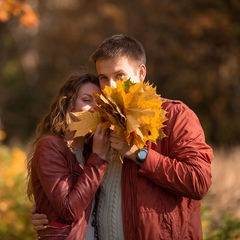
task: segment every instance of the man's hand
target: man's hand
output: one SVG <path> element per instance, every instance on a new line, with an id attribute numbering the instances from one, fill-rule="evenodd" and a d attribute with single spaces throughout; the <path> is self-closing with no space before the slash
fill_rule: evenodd
<path id="1" fill-rule="evenodd" d="M 34 205 L 31 209 L 30 217 L 32 225 L 33 225 L 33 229 L 36 231 L 42 230 L 44 229 L 44 225 L 47 225 L 49 222 L 46 215 L 44 214 L 40 214 L 36 213 L 36 206 Z"/>
<path id="2" fill-rule="evenodd" d="M 128 144 L 125 139 L 120 139 L 118 135 L 112 131 L 110 134 L 110 137 L 111 147 L 118 151 L 121 154 L 125 157 L 130 159 L 134 161 L 136 160 L 136 152 L 138 149 L 139 148 L 135 145 L 128 145 Z"/>

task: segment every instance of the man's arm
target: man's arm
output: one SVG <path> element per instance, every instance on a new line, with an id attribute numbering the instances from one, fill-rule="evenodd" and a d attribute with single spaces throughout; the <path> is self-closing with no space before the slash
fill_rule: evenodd
<path id="1" fill-rule="evenodd" d="M 211 162 L 213 158 L 212 149 L 206 144 L 203 130 L 195 113 L 184 104 L 171 104 L 171 109 L 166 109 L 168 113 L 168 120 L 165 132 L 168 137 L 162 140 L 157 140 L 159 146 L 154 149 L 149 149 L 145 162 L 141 166 L 139 173 L 149 179 L 156 184 L 167 189 L 175 194 L 198 200 L 202 198 L 207 192 L 211 184 Z M 136 158 L 136 146 L 130 145 L 127 144 L 126 140 L 119 138 L 114 132 L 110 136 L 111 146 L 118 151 L 125 157 L 134 161 Z M 165 141 L 165 146 L 160 144 Z"/>
<path id="2" fill-rule="evenodd" d="M 49 222 L 46 215 L 44 214 L 40 214 L 36 213 L 36 205 L 32 205 L 34 206 L 31 209 L 30 216 L 31 224 L 33 225 L 33 229 L 36 231 L 38 231 L 44 229 L 44 225 L 45 227 Z"/>

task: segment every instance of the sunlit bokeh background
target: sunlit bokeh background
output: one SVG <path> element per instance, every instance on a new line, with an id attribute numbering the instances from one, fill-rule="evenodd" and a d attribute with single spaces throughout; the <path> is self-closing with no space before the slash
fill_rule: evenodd
<path id="1" fill-rule="evenodd" d="M 138 39 L 144 46 L 147 56 L 147 79 L 156 85 L 158 93 L 167 98 L 182 100 L 197 113 L 206 135 L 207 142 L 214 148 L 215 158 L 213 165 L 213 185 L 203 201 L 203 223 L 205 239 L 240 239 L 240 211 L 239 207 L 240 197 L 240 184 L 238 178 L 240 155 L 239 145 L 240 141 L 240 0 L 201 0 L 189 1 L 151 0 L 94 1 L 78 0 L 18 0 L 0 0 L 0 177 L 0 240 L 11 239 L 33 239 L 34 235 L 29 217 L 31 204 L 26 198 L 25 178 L 26 174 L 25 158 L 27 145 L 34 133 L 36 125 L 44 114 L 50 101 L 70 74 L 75 71 L 96 73 L 94 67 L 89 61 L 89 57 L 100 43 L 107 37 L 119 33 L 130 35 Z"/>

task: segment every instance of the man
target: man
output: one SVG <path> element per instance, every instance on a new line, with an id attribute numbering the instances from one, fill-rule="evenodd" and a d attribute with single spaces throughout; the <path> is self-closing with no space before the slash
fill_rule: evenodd
<path id="1" fill-rule="evenodd" d="M 197 117 L 186 105 L 179 101 L 163 99 L 163 107 L 167 112 L 167 120 L 164 131 L 167 137 L 154 144 L 149 141 L 144 149 L 139 149 L 134 145 L 129 145 L 112 132 L 110 136 L 111 146 L 125 156 L 123 165 L 116 161 L 110 161 L 107 172 L 101 185 L 98 210 L 99 237 L 104 240 L 121 239 L 129 240 L 140 239 L 202 239 L 200 199 L 206 194 L 211 184 L 211 162 L 213 158 L 212 150 L 205 142 L 204 133 Z M 95 64 L 101 88 L 107 85 L 114 86 L 117 79 L 129 79 L 134 82 L 142 81 L 146 78 L 145 52 L 141 44 L 131 37 L 122 35 L 113 35 L 102 43 L 89 59 Z M 32 223 L 41 229 L 42 224 L 47 223 L 46 219 L 33 220 L 43 216 L 35 214 L 32 218 Z"/>

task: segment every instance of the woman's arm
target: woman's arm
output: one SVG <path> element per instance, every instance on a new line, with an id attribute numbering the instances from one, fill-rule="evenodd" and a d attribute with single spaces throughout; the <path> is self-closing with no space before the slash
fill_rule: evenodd
<path id="1" fill-rule="evenodd" d="M 51 136 L 46 137 L 40 141 L 37 147 L 35 156 L 33 160 L 33 167 L 37 173 L 38 178 L 33 180 L 33 185 L 35 189 L 36 203 L 39 212 L 47 207 L 40 203 L 42 199 L 37 199 L 42 197 L 37 190 L 42 187 L 44 193 L 47 197 L 49 204 L 53 207 L 55 212 L 63 219 L 70 221 L 74 221 L 79 218 L 79 217 L 88 206 L 92 200 L 101 182 L 105 172 L 107 164 L 105 160 L 98 156 L 97 152 L 103 157 L 107 157 L 107 154 L 110 148 L 109 139 L 108 135 L 106 134 L 106 130 L 99 129 L 100 133 L 94 136 L 94 142 L 97 141 L 98 145 L 94 149 L 95 153 L 91 154 L 84 167 L 79 172 L 80 174 L 77 179 L 69 165 L 72 162 L 68 160 L 73 156 L 71 152 L 61 139 Z"/>

